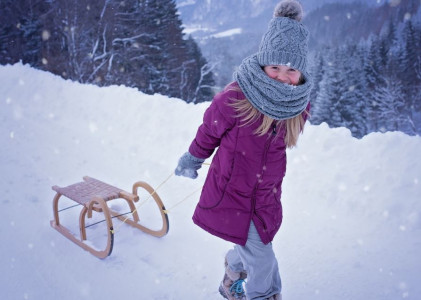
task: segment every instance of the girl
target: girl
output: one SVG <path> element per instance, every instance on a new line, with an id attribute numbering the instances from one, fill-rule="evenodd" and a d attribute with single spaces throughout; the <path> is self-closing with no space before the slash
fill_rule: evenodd
<path id="1" fill-rule="evenodd" d="M 301 22 L 302 8 L 298 2 L 291 0 L 284 0 L 277 5 L 272 19 L 259 47 L 259 52 L 245 59 L 234 76 L 235 81 L 215 96 L 189 149 L 180 159 L 174 174 L 194 178 L 198 177 L 197 171 L 206 158 L 210 157 L 216 149 L 202 192 L 200 199 L 193 216 L 194 223 L 210 233 L 235 244 L 234 248 L 227 253 L 225 260 L 225 273 L 219 289 L 221 295 L 228 299 L 281 299 L 281 281 L 276 260 L 271 242 L 279 229 L 282 222 L 281 187 L 286 168 L 286 148 L 295 146 L 308 115 L 309 105 L 308 97 L 311 87 L 310 77 L 307 71 L 307 50 L 308 32 Z M 246 278 L 245 291 L 242 284 Z"/>

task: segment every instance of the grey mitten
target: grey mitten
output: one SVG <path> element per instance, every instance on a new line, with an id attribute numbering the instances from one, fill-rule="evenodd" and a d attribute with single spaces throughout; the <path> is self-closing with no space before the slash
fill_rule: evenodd
<path id="1" fill-rule="evenodd" d="M 205 159 L 201 159 L 196 157 L 192 155 L 188 152 L 187 152 L 183 154 L 183 155 L 179 160 L 177 168 L 175 170 L 175 175 L 180 176 L 182 176 L 194 179 L 198 176 L 197 170 L 201 168 L 201 166 Z"/>

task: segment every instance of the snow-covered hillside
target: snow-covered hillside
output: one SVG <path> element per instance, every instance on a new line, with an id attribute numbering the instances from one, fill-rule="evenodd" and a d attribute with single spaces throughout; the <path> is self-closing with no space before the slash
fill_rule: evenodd
<path id="1" fill-rule="evenodd" d="M 130 191 L 134 181 L 143 180 L 156 187 L 172 174 L 179 157 L 187 148 L 208 104 L 193 105 L 159 95 L 149 96 L 130 88 L 113 86 L 104 88 L 67 81 L 49 74 L 18 64 L 0 67 L 0 174 L 1 206 L 0 231 L 2 240 L 0 244 L 0 299 L 39 299 L 43 300 L 106 299 L 222 299 L 217 291 L 223 272 L 223 255 L 232 245 L 209 235 L 192 224 L 191 216 L 199 194 L 185 198 L 203 185 L 207 167 L 201 168 L 198 180 L 172 176 L 158 191 L 169 211 L 170 229 L 168 235 L 160 239 L 149 236 L 115 220 L 116 230 L 113 254 L 101 261 L 75 245 L 49 226 L 52 215 L 53 185 L 65 186 L 80 181 L 85 174 Z M 284 223 L 273 244 L 280 265 L 284 300 L 352 300 L 357 299 L 376 300 L 421 299 L 421 258 L 421 137 L 408 137 L 401 133 L 371 134 L 360 140 L 354 139 L 346 128 L 330 129 L 325 125 L 313 126 L 308 124 L 297 148 L 289 152 L 288 169 L 283 188 Z M 67 222 L 78 224 L 78 208 L 64 212 Z M 100 239 L 104 233 L 99 225 L 88 228 L 88 236 Z"/>

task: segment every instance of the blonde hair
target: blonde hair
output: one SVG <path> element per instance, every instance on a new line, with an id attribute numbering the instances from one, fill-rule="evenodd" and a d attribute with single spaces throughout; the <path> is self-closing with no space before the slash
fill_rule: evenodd
<path id="1" fill-rule="evenodd" d="M 278 121 L 261 113 L 254 107 L 251 104 L 246 98 L 243 99 L 232 99 L 233 101 L 230 105 L 235 109 L 238 114 L 237 117 L 240 117 L 243 122 L 242 126 L 249 125 L 258 121 L 262 117 L 261 123 L 255 131 L 254 133 L 259 136 L 266 135 L 272 127 L 274 122 L 282 127 L 286 126 L 286 133 L 284 138 L 286 146 L 289 148 L 296 146 L 300 134 L 304 128 L 305 121 L 302 114 L 300 114 L 292 118 L 286 120 L 282 120 Z M 228 90 L 241 91 L 241 89 L 237 86 L 232 86 L 227 88 Z M 308 115 L 310 114 L 306 109 L 304 113 Z"/>

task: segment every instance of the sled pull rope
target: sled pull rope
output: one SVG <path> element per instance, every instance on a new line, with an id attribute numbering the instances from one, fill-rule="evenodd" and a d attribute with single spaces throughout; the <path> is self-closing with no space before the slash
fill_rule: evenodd
<path id="1" fill-rule="evenodd" d="M 170 208 L 162 211 L 166 214 L 167 214 L 173 209 L 180 204 L 185 201 L 193 195 L 202 189 L 202 187 L 199 188 L 195 190 L 195 191 L 188 195 L 180 201 L 178 202 Z"/>
<path id="2" fill-rule="evenodd" d="M 166 214 L 167 214 L 173 209 L 180 204 L 185 201 L 193 195 L 202 189 L 202 187 L 201 187 L 197 189 L 191 193 L 181 200 L 175 204 L 170 208 L 162 211 Z M 210 166 L 210 163 L 205 162 L 203 163 L 201 164 L 204 165 Z"/>
<path id="3" fill-rule="evenodd" d="M 132 213 L 137 212 L 138 209 L 144 204 L 155 194 L 156 194 L 159 189 L 174 175 L 174 172 L 173 172 L 160 184 L 159 184 L 157 188 L 143 201 L 137 205 L 136 204 L 135 208 Z M 119 226 L 114 229 L 114 231 L 118 231 L 119 229 L 130 217 L 126 217 L 120 224 L 119 222 Z M 164 212 L 165 214 L 165 209 Z"/>

